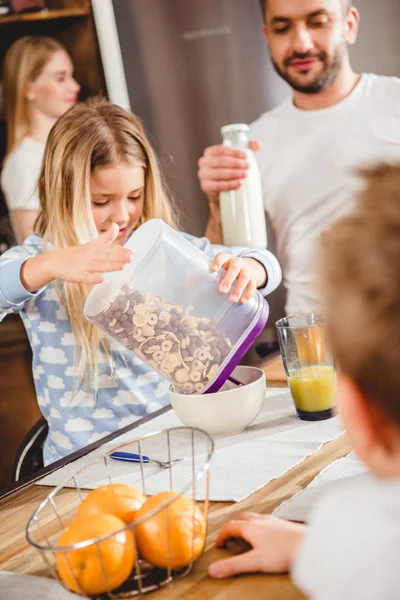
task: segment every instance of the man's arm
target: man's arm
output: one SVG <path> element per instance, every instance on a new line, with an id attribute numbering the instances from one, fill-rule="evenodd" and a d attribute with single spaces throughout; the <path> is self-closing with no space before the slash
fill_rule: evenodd
<path id="1" fill-rule="evenodd" d="M 209 202 L 209 216 L 205 232 L 205 236 L 208 238 L 211 243 L 216 244 L 222 244 L 223 242 L 220 209 L 218 201 L 216 202 Z"/>
<path id="2" fill-rule="evenodd" d="M 10 218 L 17 241 L 21 245 L 27 237 L 33 232 L 34 224 L 37 217 L 38 212 L 35 210 L 22 210 L 19 209 L 15 210 L 10 210 Z"/>

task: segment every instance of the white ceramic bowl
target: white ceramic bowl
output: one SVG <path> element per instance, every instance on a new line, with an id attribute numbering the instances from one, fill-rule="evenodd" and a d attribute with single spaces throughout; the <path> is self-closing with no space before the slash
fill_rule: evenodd
<path id="1" fill-rule="evenodd" d="M 259 413 L 265 398 L 266 385 L 265 374 L 261 369 L 245 366 L 239 366 L 232 373 L 233 377 L 246 385 L 236 386 L 227 382 L 220 391 L 208 394 L 196 395 L 180 394 L 170 385 L 169 394 L 171 404 L 177 415 L 184 425 L 202 429 L 214 437 L 233 435 L 246 429 Z"/>

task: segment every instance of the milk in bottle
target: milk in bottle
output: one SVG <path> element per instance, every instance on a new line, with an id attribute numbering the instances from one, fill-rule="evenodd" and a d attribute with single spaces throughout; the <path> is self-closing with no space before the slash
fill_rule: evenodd
<path id="1" fill-rule="evenodd" d="M 224 191 L 220 193 L 220 206 L 223 241 L 226 246 L 246 246 L 252 248 L 267 248 L 267 236 L 260 175 L 254 154 L 248 147 L 248 135 L 249 127 L 245 124 L 232 124 L 222 127 L 223 144 L 243 150 L 247 153 L 247 159 L 250 165 L 247 175 L 240 188 L 230 191 Z"/>

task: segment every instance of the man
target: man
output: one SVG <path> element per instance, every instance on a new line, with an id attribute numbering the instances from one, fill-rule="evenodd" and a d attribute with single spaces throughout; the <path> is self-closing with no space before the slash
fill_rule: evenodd
<path id="1" fill-rule="evenodd" d="M 292 97 L 271 111 L 263 114 L 251 127 L 251 137 L 262 143 L 257 155 L 262 180 L 265 208 L 276 232 L 278 257 L 282 265 L 287 296 L 286 313 L 320 311 L 319 294 L 315 279 L 321 233 L 352 208 L 351 196 L 357 183 L 357 169 L 385 161 L 400 161 L 400 79 L 367 74 L 359 75 L 352 70 L 349 59 L 348 47 L 356 42 L 360 13 L 346 0 L 261 0 L 265 22 L 263 29 L 273 64 L 277 72 L 293 89 Z M 206 235 L 216 242 L 220 234 L 218 197 L 220 191 L 237 189 L 246 174 L 246 159 L 244 152 L 219 145 L 207 148 L 199 163 L 199 177 L 202 188 L 209 198 L 210 219 Z M 251 147 L 258 150 L 259 144 L 252 141 Z"/>

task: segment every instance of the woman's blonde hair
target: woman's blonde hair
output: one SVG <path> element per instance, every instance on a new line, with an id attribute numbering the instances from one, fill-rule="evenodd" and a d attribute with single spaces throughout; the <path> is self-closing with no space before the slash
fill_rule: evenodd
<path id="1" fill-rule="evenodd" d="M 4 65 L 4 102 L 7 130 L 7 142 L 6 157 L 19 146 L 22 141 L 29 133 L 31 126 L 31 121 L 28 98 L 26 96 L 26 87 L 28 83 L 36 80 L 55 53 L 61 50 L 66 52 L 65 48 L 56 40 L 49 37 L 25 36 L 13 43 L 6 55 Z"/>
<path id="2" fill-rule="evenodd" d="M 98 236 L 91 209 L 90 177 L 96 168 L 115 166 L 124 163 L 137 167 L 143 167 L 145 171 L 145 184 L 143 213 L 138 225 L 152 218 L 160 218 L 173 227 L 177 226 L 176 217 L 164 185 L 155 154 L 147 139 L 140 121 L 132 114 L 117 106 L 100 99 L 93 99 L 84 104 L 78 104 L 66 112 L 56 123 L 50 132 L 46 145 L 39 182 L 40 211 L 34 230 L 43 237 L 43 250 L 53 247 L 60 249 L 86 243 Z M 94 375 L 100 350 L 109 354 L 105 336 L 84 318 L 83 306 L 92 285 L 64 283 L 62 287 L 57 287 L 61 301 L 69 317 L 76 344 L 76 352 L 81 368 L 81 383 Z"/>

